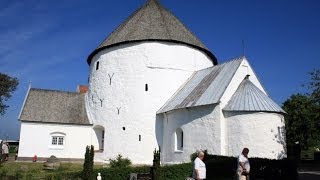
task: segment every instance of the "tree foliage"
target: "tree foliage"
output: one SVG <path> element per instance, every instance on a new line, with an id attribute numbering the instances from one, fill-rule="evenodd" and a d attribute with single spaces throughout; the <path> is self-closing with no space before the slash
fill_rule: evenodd
<path id="1" fill-rule="evenodd" d="M 285 115 L 286 127 L 286 136 L 288 145 L 299 142 L 302 149 L 307 149 L 320 146 L 320 105 L 319 101 L 320 93 L 320 70 L 315 70 L 309 74 L 311 75 L 310 81 L 307 87 L 308 87 L 309 92 L 304 94 L 295 94 L 285 101 L 283 105 L 283 109 L 288 113 Z"/>
<path id="2" fill-rule="evenodd" d="M 315 70 L 309 73 L 311 76 L 311 82 L 310 82 L 308 87 L 310 92 L 310 95 L 311 99 L 319 105 L 320 103 L 320 68 L 319 70 Z"/>
<path id="3" fill-rule="evenodd" d="M 5 74 L 0 73 L 0 115 L 4 115 L 6 110 L 9 106 L 6 105 L 5 102 L 6 101 L 11 97 L 13 92 L 15 91 L 19 83 L 17 78 L 11 77 Z"/>
<path id="4" fill-rule="evenodd" d="M 316 146 L 319 142 L 320 132 L 320 128 L 317 116 L 319 108 L 317 104 L 315 104 L 309 96 L 300 94 L 296 94 L 291 96 L 288 100 L 284 102 L 283 109 L 288 113 L 285 115 L 286 125 L 286 135 L 288 144 L 293 144 L 299 141 L 301 148 L 306 149 L 310 147 Z"/>
<path id="5" fill-rule="evenodd" d="M 82 179 L 85 180 L 89 180 L 93 179 L 94 175 L 93 172 L 94 156 L 94 147 L 92 144 L 91 146 L 87 146 L 86 149 L 84 165 L 83 164 Z"/>
<path id="6" fill-rule="evenodd" d="M 117 154 L 119 155 L 115 158 L 117 159 L 109 159 L 110 163 L 110 167 L 115 168 L 127 167 L 131 165 L 132 164 L 131 160 L 127 158 L 123 158 L 121 154 Z"/>

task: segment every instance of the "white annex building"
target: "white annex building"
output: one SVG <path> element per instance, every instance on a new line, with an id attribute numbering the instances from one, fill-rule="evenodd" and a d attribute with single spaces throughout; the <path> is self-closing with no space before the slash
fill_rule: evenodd
<path id="1" fill-rule="evenodd" d="M 19 118 L 21 122 L 20 142 L 18 160 L 29 160 L 36 154 L 40 160 L 54 155 L 63 160 L 80 160 L 84 158 L 86 145 L 94 145 L 96 151 L 95 156 L 95 162 L 107 162 L 110 158 L 114 158 L 119 154 L 130 159 L 134 164 L 151 164 L 153 159 L 153 150 L 161 148 L 161 163 L 165 164 L 186 162 L 190 162 L 190 155 L 200 149 L 206 150 L 211 154 L 230 156 L 238 156 L 244 146 L 250 148 L 250 157 L 259 157 L 275 159 L 280 159 L 286 156 L 284 136 L 284 112 L 267 94 L 249 63 L 245 57 L 236 58 L 219 65 L 216 58 L 204 44 L 172 14 L 156 0 L 147 0 L 147 2 L 116 29 L 90 54 L 87 60 L 90 70 L 89 84 L 87 88 L 80 86 L 78 92 L 68 92 L 29 88 Z"/>

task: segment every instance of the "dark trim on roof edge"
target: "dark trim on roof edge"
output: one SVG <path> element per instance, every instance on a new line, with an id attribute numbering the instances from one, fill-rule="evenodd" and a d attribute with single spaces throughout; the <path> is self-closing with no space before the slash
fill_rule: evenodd
<path id="1" fill-rule="evenodd" d="M 86 126 L 93 126 L 93 124 L 83 124 L 69 123 L 54 122 L 50 122 L 36 121 L 25 120 L 17 119 L 20 121 L 26 123 L 34 123 L 49 124 L 54 124 L 67 125 L 71 125 Z"/>
<path id="2" fill-rule="evenodd" d="M 204 48 L 187 43 L 181 41 L 175 40 L 156 39 L 146 39 L 144 40 L 135 40 L 125 41 L 113 44 L 106 46 L 101 47 L 96 49 L 88 56 L 87 61 L 87 62 L 90 67 L 91 62 L 93 57 L 101 51 L 105 49 L 117 46 L 124 44 L 139 42 L 154 42 L 158 41 L 163 42 L 171 42 L 175 43 L 182 44 L 195 48 L 202 51 L 207 54 L 210 58 L 214 65 L 217 65 L 218 63 L 217 59 L 214 55 L 213 53 L 212 53 L 208 50 Z"/>

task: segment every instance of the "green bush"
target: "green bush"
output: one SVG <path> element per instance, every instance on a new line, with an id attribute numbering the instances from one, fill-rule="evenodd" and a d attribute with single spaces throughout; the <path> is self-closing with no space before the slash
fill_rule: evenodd
<path id="1" fill-rule="evenodd" d="M 85 160 L 83 165 L 82 178 L 84 180 L 89 180 L 93 179 L 93 167 L 94 161 L 93 163 L 94 157 L 94 146 L 90 145 L 92 146 L 88 146 L 86 147 Z"/>
<path id="2" fill-rule="evenodd" d="M 297 179 L 298 173 L 297 175 L 297 170 L 296 161 L 287 159 L 279 160 L 275 160 L 260 158 L 249 158 L 250 166 L 251 166 L 250 173 L 250 177 L 253 179 L 260 179 L 258 178 L 274 180 L 281 179 L 288 179 L 292 180 Z M 218 177 L 223 177 L 230 178 L 234 176 L 236 172 L 237 166 L 237 158 L 233 157 L 221 156 L 208 154 L 207 151 L 204 151 L 205 155 L 203 160 L 206 165 L 207 173 L 207 179 L 214 179 Z M 197 157 L 197 153 L 192 153 L 190 157 L 192 161 Z"/>
<path id="3" fill-rule="evenodd" d="M 132 164 L 130 159 L 126 158 L 123 158 L 122 155 L 119 154 L 116 158 L 117 159 L 109 159 L 110 163 L 110 167 L 114 168 L 118 168 L 127 167 L 131 165 Z"/>
<path id="4" fill-rule="evenodd" d="M 193 170 L 192 163 L 185 163 L 181 164 L 164 166 L 160 167 L 159 172 L 159 180 L 169 180 L 167 179 L 174 180 L 179 180 L 184 179 L 187 177 L 191 177 L 192 175 Z"/>

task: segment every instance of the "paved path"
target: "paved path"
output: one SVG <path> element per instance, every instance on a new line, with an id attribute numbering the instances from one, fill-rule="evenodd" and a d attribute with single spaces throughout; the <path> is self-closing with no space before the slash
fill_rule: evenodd
<path id="1" fill-rule="evenodd" d="M 299 180 L 320 180 L 320 171 L 302 171 L 298 172 L 299 176 Z"/>
<path id="2" fill-rule="evenodd" d="M 320 180 L 320 161 L 306 160 L 301 160 L 299 164 L 298 162 L 298 168 L 299 180 Z"/>

